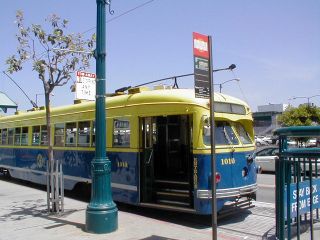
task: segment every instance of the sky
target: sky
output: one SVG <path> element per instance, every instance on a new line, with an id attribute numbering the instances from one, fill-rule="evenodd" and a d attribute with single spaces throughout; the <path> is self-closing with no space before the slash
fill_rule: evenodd
<path id="1" fill-rule="evenodd" d="M 132 86 L 159 79 L 186 74 L 193 73 L 192 33 L 197 32 L 212 36 L 213 42 L 212 56 L 214 69 L 225 68 L 232 64 L 238 66 L 232 71 L 221 71 L 214 74 L 214 83 L 219 84 L 238 77 L 240 81 L 231 81 L 222 85 L 222 92 L 239 98 L 247 102 L 253 111 L 257 111 L 257 106 L 261 105 L 285 103 L 295 106 L 309 101 L 320 106 L 320 96 L 312 97 L 320 94 L 320 0 L 262 0 L 258 1 L 250 0 L 201 0 L 195 1 L 187 0 L 112 0 L 111 8 L 115 11 L 113 15 L 107 14 L 106 35 L 107 58 L 106 63 L 106 91 L 110 93 L 119 88 L 126 86 Z M 95 32 L 96 20 L 96 0 L 70 0 L 66 1 L 32 0 L 24 1 L 12 0 L 5 3 L 0 10 L 0 91 L 5 93 L 18 104 L 18 110 L 26 110 L 32 107 L 29 101 L 14 83 L 1 72 L 7 69 L 5 62 L 8 57 L 16 53 L 18 43 L 15 36 L 17 28 L 14 23 L 16 10 L 22 10 L 27 24 L 34 23 L 44 25 L 46 17 L 54 13 L 69 21 L 69 32 L 82 33 L 87 38 Z M 10 75 L 33 101 L 37 100 L 38 105 L 44 105 L 43 86 L 36 73 L 32 71 L 32 64 L 27 62 L 21 72 Z M 52 106 L 56 106 L 72 104 L 75 96 L 70 87 L 76 79 L 76 76 L 66 86 L 54 88 L 54 96 L 51 96 Z M 179 80 L 179 87 L 194 88 L 193 77 Z M 92 58 L 89 72 L 95 72 L 95 62 Z M 172 80 L 163 84 L 172 85 Z M 219 90 L 218 84 L 214 89 Z"/>

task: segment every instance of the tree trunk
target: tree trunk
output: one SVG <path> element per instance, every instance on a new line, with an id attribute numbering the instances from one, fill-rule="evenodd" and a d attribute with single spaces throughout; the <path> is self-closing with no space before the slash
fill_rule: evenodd
<path id="1" fill-rule="evenodd" d="M 47 184 L 48 184 L 47 189 L 48 199 L 47 204 L 48 202 L 48 211 L 51 212 L 58 212 L 59 210 L 58 202 L 59 198 L 59 189 L 55 186 L 59 185 L 55 182 L 58 181 L 58 175 L 56 171 L 55 164 L 56 166 L 53 154 L 53 144 L 51 136 L 51 123 L 50 102 L 50 92 L 46 90 L 45 91 L 45 102 L 46 120 L 47 132 L 48 154 L 48 167 L 47 174 L 49 174 L 49 178 Z"/>

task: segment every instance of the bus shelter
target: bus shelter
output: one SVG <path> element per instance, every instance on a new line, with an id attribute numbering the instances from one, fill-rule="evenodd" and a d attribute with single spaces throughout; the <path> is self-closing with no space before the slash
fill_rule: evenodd
<path id="1" fill-rule="evenodd" d="M 2 111 L 6 113 L 8 108 L 12 108 L 17 109 L 17 107 L 18 107 L 16 103 L 11 100 L 5 93 L 1 92 L 0 93 L 0 108 Z"/>
<path id="2" fill-rule="evenodd" d="M 320 194 L 320 150 L 319 146 L 315 147 L 309 147 L 305 142 L 311 138 L 319 138 L 320 134 L 320 126 L 303 126 L 299 127 L 290 127 L 277 129 L 274 134 L 279 135 L 279 157 L 276 163 L 276 233 L 277 239 L 292 239 L 290 238 L 300 239 L 301 233 L 310 235 L 307 239 L 316 239 L 314 228 L 314 224 L 319 222 Z M 294 139 L 298 143 L 294 146 L 289 145 L 288 141 Z"/>

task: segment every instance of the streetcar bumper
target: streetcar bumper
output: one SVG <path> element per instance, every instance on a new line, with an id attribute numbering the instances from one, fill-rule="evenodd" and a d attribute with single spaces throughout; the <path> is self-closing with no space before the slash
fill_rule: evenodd
<path id="1" fill-rule="evenodd" d="M 236 197 L 240 197 L 245 196 L 249 194 L 253 193 L 257 191 L 257 185 L 256 183 L 251 185 L 241 187 L 224 189 L 217 189 L 216 196 L 217 199 L 229 198 Z M 202 199 L 210 199 L 212 198 L 212 194 L 211 190 L 197 190 L 196 193 L 197 198 Z"/>

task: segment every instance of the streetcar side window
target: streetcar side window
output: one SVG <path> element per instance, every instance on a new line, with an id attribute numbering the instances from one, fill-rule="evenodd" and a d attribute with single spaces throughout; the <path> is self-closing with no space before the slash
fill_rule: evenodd
<path id="1" fill-rule="evenodd" d="M 21 128 L 15 128 L 14 139 L 14 145 L 20 145 L 21 133 Z"/>
<path id="2" fill-rule="evenodd" d="M 9 128 L 8 131 L 8 145 L 13 145 L 14 141 L 14 129 L 13 128 Z"/>
<path id="3" fill-rule="evenodd" d="M 87 121 L 83 122 L 79 122 L 78 125 L 78 146 L 83 147 L 88 147 L 90 144 L 90 121 Z"/>
<path id="4" fill-rule="evenodd" d="M 248 132 L 245 129 L 242 124 L 238 123 L 235 126 L 241 142 L 244 144 L 252 144 L 252 141 L 250 137 Z"/>
<path id="5" fill-rule="evenodd" d="M 32 145 L 39 145 L 40 141 L 40 126 L 33 126 L 32 129 Z"/>
<path id="6" fill-rule="evenodd" d="M 92 141 L 91 145 L 94 146 L 95 146 L 95 132 L 96 130 L 95 125 L 95 121 L 93 121 L 92 124 L 92 134 L 91 132 L 92 136 Z"/>
<path id="7" fill-rule="evenodd" d="M 2 137 L 2 145 L 6 145 L 7 143 L 7 129 L 2 129 L 2 135 L 1 133 Z"/>
<path id="8" fill-rule="evenodd" d="M 65 127 L 64 123 L 57 123 L 59 124 L 55 124 L 54 139 L 54 146 L 64 146 L 64 127 Z"/>
<path id="9" fill-rule="evenodd" d="M 41 140 L 40 145 L 48 145 L 48 141 L 47 130 L 47 126 L 45 125 L 41 125 L 41 133 L 40 137 L 41 135 Z"/>
<path id="10" fill-rule="evenodd" d="M 76 142 L 77 130 L 76 123 L 74 122 L 70 123 L 66 123 L 66 138 L 65 143 L 66 141 L 66 146 L 76 146 Z"/>
<path id="11" fill-rule="evenodd" d="M 28 136 L 29 128 L 27 127 L 22 127 L 21 141 L 21 145 L 28 145 Z"/>
<path id="12" fill-rule="evenodd" d="M 129 120 L 121 119 L 114 119 L 113 126 L 113 147 L 129 147 L 130 145 L 130 124 Z"/>

